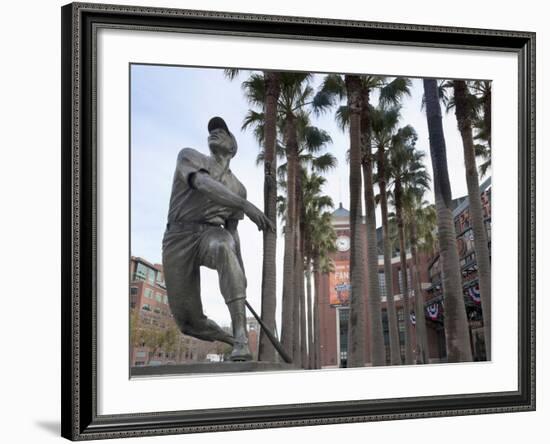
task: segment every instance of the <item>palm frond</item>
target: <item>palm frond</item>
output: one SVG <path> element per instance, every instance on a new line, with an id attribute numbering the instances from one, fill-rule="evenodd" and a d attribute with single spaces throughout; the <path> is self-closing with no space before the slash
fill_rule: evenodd
<path id="1" fill-rule="evenodd" d="M 325 173 L 332 169 L 336 167 L 337 163 L 337 158 L 329 152 L 312 159 L 312 164 L 313 170 L 323 173 Z"/>
<path id="2" fill-rule="evenodd" d="M 265 120 L 265 113 L 256 111 L 249 109 L 243 121 L 241 128 L 242 131 L 252 128 L 254 137 L 258 142 L 262 147 L 264 140 Z"/>
<path id="3" fill-rule="evenodd" d="M 320 91 L 333 97 L 343 100 L 346 95 L 346 89 L 344 80 L 342 76 L 338 74 L 328 74 L 324 79 L 322 83 Z"/>
<path id="4" fill-rule="evenodd" d="M 349 108 L 345 105 L 341 105 L 337 110 L 335 115 L 335 119 L 338 126 L 344 132 L 349 125 Z"/>
<path id="5" fill-rule="evenodd" d="M 335 102 L 334 100 L 334 96 L 327 92 L 323 91 L 318 91 L 313 98 L 312 104 L 312 108 L 316 116 L 318 116 L 326 112 L 333 106 Z"/>
<path id="6" fill-rule="evenodd" d="M 251 105 L 263 108 L 265 101 L 265 82 L 263 74 L 253 72 L 247 80 L 242 83 L 241 87 L 247 100 Z"/>
<path id="7" fill-rule="evenodd" d="M 308 152 L 314 153 L 324 148 L 333 141 L 328 132 L 317 127 L 312 126 L 308 126 L 303 129 L 302 140 L 303 138 L 303 146 Z"/>
<path id="8" fill-rule="evenodd" d="M 412 83 L 410 79 L 405 77 L 397 77 L 390 82 L 386 84 L 380 89 L 380 93 L 379 102 L 383 105 L 398 105 L 404 96 L 410 96 L 411 92 L 410 90 Z"/>
<path id="9" fill-rule="evenodd" d="M 234 69 L 226 68 L 228 69 L 224 69 L 224 76 L 230 80 L 233 80 L 239 75 L 240 71 L 239 69 Z"/>

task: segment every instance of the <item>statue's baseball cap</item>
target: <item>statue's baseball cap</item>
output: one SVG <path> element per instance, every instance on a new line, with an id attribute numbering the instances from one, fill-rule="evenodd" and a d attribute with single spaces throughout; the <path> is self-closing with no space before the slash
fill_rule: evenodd
<path id="1" fill-rule="evenodd" d="M 229 134 L 231 134 L 225 122 L 221 117 L 217 116 L 214 117 L 209 120 L 208 125 L 208 132 L 211 132 L 216 129 L 223 129 Z"/>
<path id="2" fill-rule="evenodd" d="M 221 117 L 217 116 L 212 118 L 211 118 L 208 124 L 208 132 L 210 133 L 216 129 L 221 129 L 225 130 L 230 137 L 233 142 L 234 146 L 233 153 L 233 158 L 237 152 L 238 146 L 237 142 L 234 136 L 229 130 L 224 120 Z"/>

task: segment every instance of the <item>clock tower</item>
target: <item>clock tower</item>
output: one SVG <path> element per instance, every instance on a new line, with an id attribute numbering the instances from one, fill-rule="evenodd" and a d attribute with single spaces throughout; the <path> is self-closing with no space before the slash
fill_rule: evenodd
<path id="1" fill-rule="evenodd" d="M 347 361 L 347 345 L 349 310 L 349 298 L 351 293 L 350 278 L 350 248 L 351 244 L 349 220 L 349 211 L 340 203 L 339 207 L 332 213 L 332 224 L 337 236 L 335 244 L 336 250 L 331 255 L 334 267 L 333 272 L 322 276 L 322 302 L 320 308 L 320 322 L 322 326 L 321 351 L 321 362 L 323 367 L 341 367 Z"/>
<path id="2" fill-rule="evenodd" d="M 332 213 L 333 226 L 336 232 L 337 237 L 336 242 L 336 247 L 337 251 L 333 256 L 333 261 L 349 261 L 350 257 L 350 246 L 351 242 L 350 235 L 351 237 L 349 222 L 349 211 L 343 207 L 342 203 L 340 203 L 338 208 Z"/>

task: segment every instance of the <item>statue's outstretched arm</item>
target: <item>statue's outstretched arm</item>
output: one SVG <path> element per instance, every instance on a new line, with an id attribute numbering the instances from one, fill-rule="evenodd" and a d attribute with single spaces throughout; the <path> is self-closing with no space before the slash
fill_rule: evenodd
<path id="1" fill-rule="evenodd" d="M 221 183 L 214 179 L 206 172 L 199 171 L 190 175 L 189 182 L 192 187 L 204 194 L 211 200 L 217 203 L 234 209 L 243 211 L 258 227 L 259 231 L 269 229 L 274 231 L 274 227 L 270 220 L 264 214 L 264 213 L 251 203 L 230 190 Z"/>

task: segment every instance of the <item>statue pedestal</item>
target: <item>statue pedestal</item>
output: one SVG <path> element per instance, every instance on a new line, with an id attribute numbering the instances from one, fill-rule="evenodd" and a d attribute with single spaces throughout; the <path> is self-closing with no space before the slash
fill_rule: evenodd
<path id="1" fill-rule="evenodd" d="M 217 362 L 191 363 L 168 365 L 131 367 L 131 377 L 140 377 L 159 376 L 178 375 L 227 373 L 240 373 L 270 371 L 275 371 L 298 370 L 292 364 L 258 361 L 236 362 L 224 361 L 226 362 Z"/>

